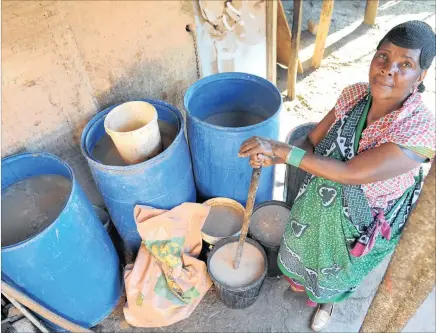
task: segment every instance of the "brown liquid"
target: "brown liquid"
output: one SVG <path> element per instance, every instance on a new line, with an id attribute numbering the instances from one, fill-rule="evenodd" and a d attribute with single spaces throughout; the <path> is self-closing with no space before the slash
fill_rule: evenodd
<path id="1" fill-rule="evenodd" d="M 289 219 L 290 211 L 288 208 L 278 205 L 271 204 L 260 208 L 253 213 L 250 224 L 250 233 L 252 233 L 255 238 L 264 244 L 274 246 L 280 245 L 281 238 L 284 232 Z"/>
<path id="2" fill-rule="evenodd" d="M 244 216 L 242 212 L 233 207 L 225 205 L 218 205 L 216 206 L 212 206 L 208 216 L 202 229 L 205 234 L 215 237 L 226 237 L 234 235 L 241 230 L 242 225 Z"/>
<path id="3" fill-rule="evenodd" d="M 245 112 L 239 111 L 234 111 L 230 112 L 226 112 L 215 114 L 203 120 L 210 124 L 218 126 L 227 127 L 242 127 L 254 125 L 262 122 L 266 119 L 260 116 Z"/>
<path id="4" fill-rule="evenodd" d="M 69 197 L 73 183 L 68 179 L 59 175 L 42 175 L 25 179 L 11 185 L 2 191 L 1 201 L 2 209 L 1 214 L 2 222 L 1 224 L 2 236 L 1 242 L 3 246 L 12 245 L 25 240 L 40 233 L 56 219 L 62 211 Z"/>

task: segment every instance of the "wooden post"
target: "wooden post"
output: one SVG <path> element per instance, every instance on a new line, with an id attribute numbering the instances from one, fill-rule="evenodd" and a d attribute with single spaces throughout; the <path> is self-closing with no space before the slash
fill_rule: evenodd
<path id="1" fill-rule="evenodd" d="M 314 52 L 312 60 L 312 67 L 316 69 L 320 67 L 321 63 L 324 53 L 325 48 L 325 44 L 328 33 L 331 20 L 331 16 L 333 11 L 334 0 L 324 0 L 321 13 L 317 31 L 315 46 Z"/>
<path id="2" fill-rule="evenodd" d="M 299 59 L 298 57 L 297 64 L 298 62 L 297 69 L 297 70 L 299 74 L 303 74 L 304 73 L 304 69 L 300 60 Z"/>
<path id="3" fill-rule="evenodd" d="M 434 288 L 435 274 L 435 245 L 436 241 L 435 214 L 435 203 L 436 171 L 434 162 L 425 180 L 422 191 L 415 208 L 412 212 L 406 224 L 401 238 L 382 281 L 367 313 L 360 331 L 365 333 L 374 332 L 401 332 L 409 320 L 415 313 Z"/>
<path id="4" fill-rule="evenodd" d="M 277 14 L 277 63 L 287 68 L 289 66 L 291 49 L 291 31 L 289 27 L 283 5 L 281 0 L 277 0 L 278 5 Z M 298 73 L 303 75 L 303 67 L 301 62 L 298 57 Z"/>
<path id="5" fill-rule="evenodd" d="M 364 23 L 370 25 L 374 25 L 375 23 L 376 18 L 378 9 L 379 1 L 380 0 L 367 0 L 365 12 Z"/>
<path id="6" fill-rule="evenodd" d="M 266 2 L 266 32 L 267 54 L 267 79 L 275 85 L 276 84 L 277 68 L 276 69 L 277 63 L 277 0 L 270 0 Z"/>
<path id="7" fill-rule="evenodd" d="M 300 40 L 301 31 L 302 15 L 302 0 L 294 0 L 293 20 L 291 38 L 291 49 L 290 60 L 288 68 L 288 96 L 290 100 L 294 100 L 296 96 L 296 87 L 297 65 L 298 55 Z"/>

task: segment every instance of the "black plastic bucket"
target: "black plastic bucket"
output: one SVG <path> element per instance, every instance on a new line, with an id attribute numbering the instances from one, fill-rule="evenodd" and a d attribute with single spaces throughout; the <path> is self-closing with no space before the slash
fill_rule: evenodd
<path id="1" fill-rule="evenodd" d="M 257 242 L 247 237 L 246 242 L 256 247 L 262 254 L 264 258 L 264 270 L 261 276 L 256 281 L 249 285 L 242 287 L 231 287 L 216 280 L 210 270 L 210 261 L 216 251 L 223 246 L 229 243 L 238 242 L 239 238 L 235 237 L 231 237 L 220 240 L 215 246 L 210 253 L 207 260 L 208 271 L 211 278 L 214 283 L 216 290 L 218 296 L 226 306 L 236 309 L 240 309 L 245 308 L 253 304 L 256 300 L 259 294 L 262 285 L 267 273 L 267 259 L 266 254 L 262 246 Z"/>
<path id="2" fill-rule="evenodd" d="M 211 252 L 215 245 L 209 243 L 203 240 L 202 241 L 202 248 L 200 253 L 198 257 L 199 260 L 201 260 L 206 263 L 210 253 Z"/>
<path id="3" fill-rule="evenodd" d="M 253 221 L 256 217 L 256 212 L 262 208 L 268 206 L 280 206 L 285 208 L 291 211 L 291 206 L 285 202 L 273 200 L 264 202 L 256 206 L 253 211 L 252 217 L 252 221 L 249 228 L 249 236 L 261 244 L 265 250 L 268 262 L 268 267 L 267 276 L 270 277 L 282 275 L 282 273 L 278 266 L 277 261 L 278 254 L 280 246 L 280 241 L 272 244 L 262 240 L 258 237 L 256 237 L 256 233 L 253 229 L 259 227 Z M 287 220 L 286 222 L 284 225 L 287 225 Z"/>
<path id="4" fill-rule="evenodd" d="M 288 204 L 292 206 L 302 184 L 307 173 L 303 170 L 295 167 L 291 165 L 287 165 L 286 169 L 284 185 L 284 196 L 285 200 Z M 299 139 L 307 136 L 315 127 L 317 123 L 311 122 L 298 126 L 289 133 L 285 143 L 293 145 L 295 141 Z"/>

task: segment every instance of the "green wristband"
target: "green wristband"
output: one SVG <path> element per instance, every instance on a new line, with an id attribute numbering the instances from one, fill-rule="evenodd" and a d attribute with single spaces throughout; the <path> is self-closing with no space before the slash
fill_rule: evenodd
<path id="1" fill-rule="evenodd" d="M 292 146 L 287 156 L 287 158 L 286 162 L 291 165 L 297 168 L 298 168 L 306 152 L 304 150 L 294 146 Z"/>

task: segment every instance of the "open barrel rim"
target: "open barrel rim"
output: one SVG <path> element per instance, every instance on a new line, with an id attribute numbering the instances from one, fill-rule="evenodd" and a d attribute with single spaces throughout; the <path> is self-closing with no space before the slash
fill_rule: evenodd
<path id="1" fill-rule="evenodd" d="M 202 125 L 203 126 L 217 130 L 236 133 L 249 131 L 264 126 L 278 117 L 283 103 L 283 99 L 281 94 L 277 87 L 269 81 L 261 77 L 251 74 L 239 72 L 231 72 L 227 73 L 219 73 L 208 76 L 197 81 L 189 87 L 184 96 L 184 107 L 189 118 L 193 121 Z M 214 125 L 200 119 L 192 114 L 189 108 L 190 102 L 194 97 L 198 90 L 202 89 L 207 85 L 217 81 L 221 81 L 224 80 L 232 80 L 243 81 L 241 80 L 250 81 L 262 85 L 275 95 L 277 99 L 277 108 L 272 115 L 263 121 L 253 125 L 238 127 L 230 127 Z"/>
<path id="2" fill-rule="evenodd" d="M 128 171 L 157 164 L 169 157 L 176 148 L 178 144 L 182 139 L 184 126 L 184 120 L 179 110 L 174 106 L 161 100 L 147 99 L 136 99 L 128 102 L 133 102 L 137 101 L 142 102 L 146 102 L 152 105 L 166 108 L 177 118 L 178 122 L 177 135 L 168 147 L 162 152 L 150 159 L 136 164 L 121 166 L 111 165 L 105 164 L 94 158 L 92 151 L 89 150 L 89 145 L 88 134 L 95 126 L 99 126 L 102 122 L 104 123 L 105 118 L 110 111 L 123 103 L 117 103 L 97 113 L 88 123 L 83 130 L 81 138 L 81 150 L 87 161 L 97 168 L 101 169 L 117 171 Z"/>
<path id="3" fill-rule="evenodd" d="M 76 190 L 76 179 L 72 168 L 64 161 L 55 155 L 43 152 L 36 153 L 21 153 L 6 157 L 1 160 L 2 168 L 11 163 L 19 163 L 21 159 L 36 158 L 41 158 L 54 161 L 59 164 L 60 167 L 64 167 L 69 175 L 69 179 L 72 184 L 67 200 L 66 199 L 61 211 L 54 221 L 47 226 L 40 232 L 22 241 L 13 244 L 7 245 L 1 247 L 1 252 L 7 252 L 26 246 L 28 243 L 37 241 L 50 231 L 58 222 L 65 211 L 65 208 L 72 202 L 72 195 Z M 55 175 L 66 176 L 59 173 L 54 174 L 52 173 L 46 173 L 36 172 L 34 175 L 30 176 L 17 177 L 17 180 L 3 187 L 3 172 L 2 175 L 2 191 L 6 188 L 22 180 L 41 175 Z"/>

